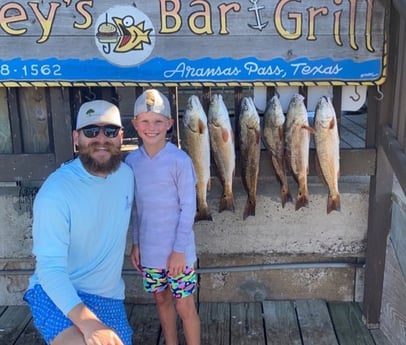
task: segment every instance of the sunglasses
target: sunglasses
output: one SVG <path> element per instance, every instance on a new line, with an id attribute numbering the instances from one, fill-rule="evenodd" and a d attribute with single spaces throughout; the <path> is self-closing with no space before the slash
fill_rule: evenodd
<path id="1" fill-rule="evenodd" d="M 115 138 L 118 134 L 120 129 L 121 128 L 113 125 L 100 126 L 94 125 L 90 125 L 82 128 L 83 134 L 88 138 L 94 138 L 98 136 L 100 132 L 101 129 L 107 138 Z"/>

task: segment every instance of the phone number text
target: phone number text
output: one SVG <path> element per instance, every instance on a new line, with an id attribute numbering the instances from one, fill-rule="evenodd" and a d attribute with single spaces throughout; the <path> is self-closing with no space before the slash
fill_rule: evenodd
<path id="1" fill-rule="evenodd" d="M 57 64 L 46 64 L 42 65 L 38 64 L 34 64 L 24 65 L 16 67 L 11 65 L 5 64 L 0 64 L 0 77 L 9 77 L 19 79 L 24 78 L 47 77 L 62 77 L 62 69 L 61 65 Z"/>

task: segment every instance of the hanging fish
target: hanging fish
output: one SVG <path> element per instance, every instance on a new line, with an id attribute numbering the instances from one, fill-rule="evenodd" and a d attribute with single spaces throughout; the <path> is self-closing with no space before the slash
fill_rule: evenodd
<path id="1" fill-rule="evenodd" d="M 308 115 L 303 96 L 299 94 L 295 94 L 290 101 L 286 117 L 286 127 L 285 138 L 287 163 L 298 185 L 298 191 L 295 208 L 297 210 L 303 207 L 307 207 L 309 202 L 309 195 L 307 181 L 307 177 L 309 169 L 309 155 L 310 135 L 313 131 L 308 122 Z"/>
<path id="2" fill-rule="evenodd" d="M 314 122 L 316 154 L 316 159 L 317 169 L 324 183 L 328 186 L 329 192 L 327 204 L 327 214 L 334 210 L 340 211 L 341 207 L 340 196 L 338 184 L 340 166 L 339 162 L 340 158 L 339 142 L 340 144 L 336 115 L 334 108 L 329 97 L 321 97 L 316 105 Z"/>
<path id="3" fill-rule="evenodd" d="M 255 216 L 256 206 L 257 182 L 258 182 L 260 155 L 260 142 L 261 138 L 260 121 L 259 116 L 252 98 L 250 97 L 244 97 L 241 102 L 241 109 L 239 117 L 240 152 L 241 156 L 241 174 L 243 185 L 248 195 L 243 215 L 244 220 L 249 216 Z"/>
<path id="4" fill-rule="evenodd" d="M 184 132 L 184 139 L 185 149 L 192 159 L 197 176 L 197 185 L 196 189 L 197 197 L 197 212 L 195 216 L 195 221 L 206 220 L 212 221 L 212 219 L 207 202 L 207 192 L 210 188 L 210 149 L 209 134 L 206 115 L 199 99 L 195 94 L 189 97 L 183 118 Z"/>
<path id="5" fill-rule="evenodd" d="M 218 176 L 223 188 L 223 193 L 220 201 L 219 212 L 226 210 L 235 211 L 233 191 L 233 179 L 235 172 L 235 155 L 234 136 L 228 111 L 221 95 L 219 94 L 213 94 L 211 98 L 208 113 L 208 120 L 210 143 L 213 157 L 216 167 Z"/>
<path id="6" fill-rule="evenodd" d="M 292 200 L 289 188 L 286 171 L 285 152 L 285 144 L 284 125 L 286 119 L 279 99 L 275 94 L 268 102 L 264 113 L 263 124 L 263 141 L 266 148 L 270 151 L 271 155 L 272 165 L 276 176 L 281 186 L 280 195 L 283 208 L 287 202 Z"/>

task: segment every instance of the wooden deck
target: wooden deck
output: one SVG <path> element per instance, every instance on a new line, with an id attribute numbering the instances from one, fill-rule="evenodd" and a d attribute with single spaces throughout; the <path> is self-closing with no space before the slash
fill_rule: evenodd
<path id="1" fill-rule="evenodd" d="M 363 323 L 359 304 L 346 302 L 328 302 L 317 300 L 297 300 L 295 301 L 269 301 L 246 303 L 200 303 L 199 307 L 202 329 L 202 345 L 321 345 L 397 345 L 390 343 L 379 329 L 368 330 Z M 0 345 L 44 345 L 33 325 L 31 315 L 27 306 L 0 306 Z M 134 345 L 163 345 L 164 341 L 160 333 L 160 328 L 154 304 L 126 304 L 127 310 L 130 321 L 135 331 L 133 341 Z M 181 333 L 181 345 L 186 344 Z"/>
<path id="2" fill-rule="evenodd" d="M 348 113 L 341 116 L 340 139 L 340 149 L 361 148 L 365 148 L 366 135 L 367 121 L 367 113 L 356 113 L 352 114 Z"/>

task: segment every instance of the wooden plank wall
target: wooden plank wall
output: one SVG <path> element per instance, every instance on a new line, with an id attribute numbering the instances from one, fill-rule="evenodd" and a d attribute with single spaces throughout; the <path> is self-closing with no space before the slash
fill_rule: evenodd
<path id="1" fill-rule="evenodd" d="M 11 129 L 10 125 L 8 108 L 7 103 L 7 90 L 4 88 L 0 88 L 0 154 L 5 153 L 10 153 L 12 152 Z"/>
<path id="2" fill-rule="evenodd" d="M 387 23 L 388 27 L 388 43 L 389 51 L 387 79 L 382 87 L 384 97 L 379 102 L 377 91 L 371 88 L 368 94 L 368 110 L 376 114 L 376 138 L 377 148 L 376 173 L 371 179 L 369 201 L 365 280 L 364 297 L 364 307 L 363 311 L 368 327 L 379 327 L 382 297 L 382 291 L 384 276 L 387 238 L 391 227 L 391 218 L 392 202 L 391 195 L 394 175 L 398 178 L 403 189 L 406 190 L 406 163 L 405 146 L 401 144 L 405 138 L 405 121 L 406 115 L 404 105 L 405 98 L 402 90 L 406 87 L 406 80 L 405 69 L 406 63 L 405 44 L 406 40 L 405 29 L 405 19 L 402 15 L 400 9 L 405 7 L 406 3 L 397 3 L 398 8 L 392 6 Z M 385 1 L 387 7 L 393 4 L 389 1 Z"/>
<path id="3" fill-rule="evenodd" d="M 392 343 L 398 345 L 406 345 L 406 282 L 405 278 L 401 272 L 399 264 L 393 244 L 393 240 L 389 240 L 388 243 L 386 255 L 385 275 L 383 287 L 382 306 L 381 310 L 380 327 L 381 331 L 385 334 Z"/>
<path id="4" fill-rule="evenodd" d="M 0 122 L 1 126 L 0 139 L 0 163 L 4 168 L 0 173 L 0 181 L 42 181 L 56 168 L 63 162 L 73 157 L 73 146 L 71 134 L 79 107 L 83 102 L 93 99 L 104 99 L 119 105 L 125 127 L 125 143 L 130 149 L 136 136 L 129 121 L 132 117 L 134 100 L 142 91 L 142 87 L 80 87 L 64 88 L 58 87 L 42 88 L 28 87 L 26 88 L 2 88 L 3 98 L 0 93 Z M 231 87 L 226 89 L 213 87 L 188 88 L 162 87 L 162 91 L 166 93 L 172 102 L 173 114 L 179 114 L 176 120 L 171 140 L 175 143 L 182 143 L 179 131 L 181 119 L 186 105 L 187 99 L 191 94 L 198 95 L 207 109 L 209 102 L 210 93 L 221 93 L 225 99 L 232 121 L 237 129 L 238 116 L 234 115 L 238 112 L 242 96 L 252 95 L 252 88 Z M 360 143 L 354 147 L 342 147 L 341 154 L 341 176 L 372 176 L 375 171 L 375 149 L 362 147 Z M 261 155 L 261 165 L 270 166 L 269 159 L 269 154 L 264 148 Z M 315 175 L 314 148 L 310 151 L 310 175 Z M 352 135 L 350 141 L 354 141 L 357 137 Z M 299 92 L 305 93 L 306 87 Z M 123 150 L 128 150 L 124 145 Z"/>
<path id="5" fill-rule="evenodd" d="M 18 91 L 19 96 L 20 114 L 24 153 L 50 153 L 50 138 L 48 129 L 50 128 L 49 124 L 47 104 L 46 99 L 45 88 L 20 88 Z"/>
<path id="6" fill-rule="evenodd" d="M 402 345 L 406 345 L 406 250 L 406 198 L 399 184 L 395 181 L 393 194 L 392 223 L 391 230 L 387 246 L 385 271 L 381 312 L 381 329 L 394 344 Z"/>

